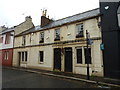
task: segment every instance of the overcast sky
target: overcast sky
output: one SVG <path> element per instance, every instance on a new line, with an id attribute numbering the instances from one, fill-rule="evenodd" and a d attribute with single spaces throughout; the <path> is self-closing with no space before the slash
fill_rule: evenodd
<path id="1" fill-rule="evenodd" d="M 0 0 L 0 26 L 4 25 L 8 27 L 11 27 L 19 24 L 23 22 L 24 21 L 26 16 L 31 16 L 34 24 L 35 26 L 40 25 L 40 18 L 42 13 L 41 9 L 45 8 L 46 10 L 47 8 L 47 15 L 49 15 L 49 17 L 55 19 L 55 20 L 63 18 L 74 15 L 75 14 L 76 14 L 87 11 L 88 10 L 94 9 L 99 7 L 99 0 Z"/>

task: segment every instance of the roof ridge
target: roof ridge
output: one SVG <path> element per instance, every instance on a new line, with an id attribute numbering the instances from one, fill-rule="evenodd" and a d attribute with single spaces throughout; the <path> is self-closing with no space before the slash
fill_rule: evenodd
<path id="1" fill-rule="evenodd" d="M 95 8 L 95 9 L 88 10 L 80 13 L 69 16 L 63 18 L 53 21 L 54 22 L 68 18 L 81 14 L 82 14 L 96 10 L 100 9 L 99 8 Z"/>

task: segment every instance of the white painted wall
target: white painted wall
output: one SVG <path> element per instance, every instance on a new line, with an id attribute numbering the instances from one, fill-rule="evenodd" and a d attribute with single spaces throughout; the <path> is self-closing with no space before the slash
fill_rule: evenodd
<path id="1" fill-rule="evenodd" d="M 53 62 L 53 56 L 52 58 L 53 54 L 53 51 L 52 46 L 44 46 L 46 47 L 42 46 L 44 47 L 37 47 L 29 48 L 21 49 L 23 48 L 19 49 L 14 49 L 13 64 L 13 66 L 18 66 L 19 59 L 18 56 L 18 52 L 27 51 L 28 53 L 28 59 L 27 63 L 23 63 L 21 62 L 20 66 L 23 67 L 35 68 L 39 68 L 47 70 L 52 70 Z M 39 51 L 44 51 L 44 62 L 42 63 L 39 62 Z"/>
<path id="2" fill-rule="evenodd" d="M 60 47 L 58 48 L 72 47 L 73 51 L 73 72 L 81 74 L 86 75 L 86 66 L 87 65 L 83 64 L 80 65 L 76 63 L 76 47 L 82 47 L 82 48 L 87 45 L 84 44 L 86 42 L 82 42 L 78 43 L 75 43 L 63 45 L 54 45 L 40 46 L 30 47 L 22 48 L 18 48 L 14 49 L 13 65 L 16 66 L 18 61 L 18 59 L 17 55 L 19 51 L 28 51 L 28 59 L 27 64 L 21 63 L 22 68 L 23 67 L 38 68 L 46 70 L 53 70 L 53 61 L 54 63 L 53 56 L 53 49 Z M 60 37 L 61 35 L 60 41 L 66 41 L 80 39 L 82 38 L 76 38 L 76 24 L 78 24 L 83 23 L 84 27 L 84 36 L 82 39 L 85 39 L 86 35 L 85 34 L 86 34 L 85 30 L 88 30 L 89 34 L 90 32 L 90 37 L 93 38 L 97 37 L 101 37 L 101 33 L 100 30 L 97 25 L 97 19 L 95 18 L 93 19 L 88 20 L 81 22 L 72 24 L 63 26 L 58 28 L 60 28 L 61 32 Z M 102 64 L 103 66 L 102 57 L 102 51 L 100 49 L 101 40 L 95 40 L 97 41 L 93 41 L 93 43 L 91 47 L 92 53 L 92 62 L 93 62 L 90 66 L 90 75 L 94 75 L 101 76 L 103 75 L 103 69 Z M 26 46 L 33 45 L 39 45 L 39 38 L 40 32 L 37 32 L 33 33 L 26 35 Z M 54 41 L 55 34 L 54 30 L 57 29 L 57 28 L 52 28 L 54 29 L 45 30 L 44 33 L 44 43 L 53 43 L 57 41 Z M 19 47 L 22 46 L 22 36 L 18 36 L 20 37 L 15 37 L 15 47 Z M 39 51 L 42 51 L 40 50 L 44 51 L 44 63 L 39 63 Z M 64 56 L 62 53 L 62 62 L 61 60 L 62 66 L 62 71 L 64 71 Z M 83 55 L 83 61 L 84 59 L 84 53 Z M 30 39 L 31 37 L 31 41 L 30 43 Z M 79 44 L 82 43 L 84 43 L 83 44 Z"/>
<path id="3" fill-rule="evenodd" d="M 6 34 L 1 35 L 3 38 L 3 43 L 0 43 L 0 49 L 6 49 L 13 48 L 14 35 L 14 32 L 13 31 L 9 33 L 13 34 L 13 36 L 10 36 L 10 43 L 9 44 L 5 44 L 6 36 Z"/>

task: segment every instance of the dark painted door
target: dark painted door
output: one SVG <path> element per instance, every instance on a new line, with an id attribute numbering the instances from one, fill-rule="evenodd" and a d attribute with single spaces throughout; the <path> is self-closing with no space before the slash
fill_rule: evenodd
<path id="1" fill-rule="evenodd" d="M 54 70 L 56 70 L 56 69 L 61 71 L 61 49 L 59 48 L 55 48 L 54 51 Z"/>
<path id="2" fill-rule="evenodd" d="M 65 49 L 65 72 L 72 72 L 72 48 L 70 47 L 66 48 Z"/>
<path id="3" fill-rule="evenodd" d="M 21 58 L 21 52 L 18 52 L 18 68 L 20 66 Z"/>

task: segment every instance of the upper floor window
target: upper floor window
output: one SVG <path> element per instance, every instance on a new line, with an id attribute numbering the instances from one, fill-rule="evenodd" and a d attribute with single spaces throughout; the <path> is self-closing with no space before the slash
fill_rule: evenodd
<path id="1" fill-rule="evenodd" d="M 3 37 L 0 37 L 0 43 L 3 43 Z"/>
<path id="2" fill-rule="evenodd" d="M 83 24 L 77 24 L 76 27 L 76 38 L 83 37 Z"/>
<path id="3" fill-rule="evenodd" d="M 22 38 L 22 45 L 25 45 L 26 41 L 25 40 L 25 34 Z"/>
<path id="4" fill-rule="evenodd" d="M 8 60 L 9 54 L 8 50 L 7 52 L 6 50 L 4 53 L 4 60 Z"/>
<path id="5" fill-rule="evenodd" d="M 53 40 L 57 41 L 60 40 L 60 29 L 55 29 L 55 39 Z"/>
<path id="6" fill-rule="evenodd" d="M 10 33 L 6 33 L 5 44 L 10 44 Z"/>
<path id="7" fill-rule="evenodd" d="M 118 24 L 120 28 L 120 4 L 119 7 L 117 11 L 118 19 Z"/>
<path id="8" fill-rule="evenodd" d="M 40 39 L 39 43 L 43 43 L 44 41 L 44 32 L 40 32 Z"/>

